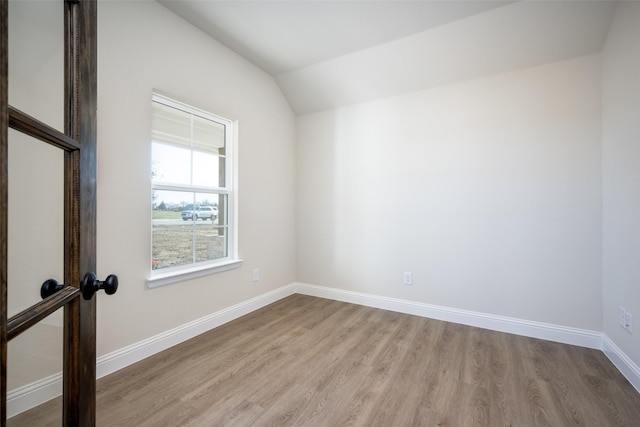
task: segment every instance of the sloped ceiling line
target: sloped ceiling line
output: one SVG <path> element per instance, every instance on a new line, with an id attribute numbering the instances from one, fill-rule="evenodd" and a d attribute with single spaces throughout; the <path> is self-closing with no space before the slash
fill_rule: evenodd
<path id="1" fill-rule="evenodd" d="M 273 75 L 295 113 L 300 115 L 431 88 L 437 86 L 599 52 L 604 44 L 616 5 L 613 1 L 341 1 L 234 1 L 160 0 L 163 5 L 269 73 Z"/>

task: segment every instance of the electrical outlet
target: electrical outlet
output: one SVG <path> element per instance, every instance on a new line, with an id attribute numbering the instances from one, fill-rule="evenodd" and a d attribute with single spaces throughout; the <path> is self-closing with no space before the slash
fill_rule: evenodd
<path id="1" fill-rule="evenodd" d="M 411 272 L 404 272 L 403 275 L 403 283 L 406 285 L 412 285 L 413 283 L 413 276 Z"/>
<path id="2" fill-rule="evenodd" d="M 259 269 L 255 268 L 257 269 L 253 269 L 252 275 L 252 279 L 254 283 L 255 282 L 259 281 L 260 275 Z"/>
<path id="3" fill-rule="evenodd" d="M 625 315 L 625 329 L 630 333 L 632 333 L 632 314 L 627 311 Z"/>
<path id="4" fill-rule="evenodd" d="M 620 307 L 619 310 L 619 326 L 625 328 L 626 320 L 626 310 L 622 307 Z"/>

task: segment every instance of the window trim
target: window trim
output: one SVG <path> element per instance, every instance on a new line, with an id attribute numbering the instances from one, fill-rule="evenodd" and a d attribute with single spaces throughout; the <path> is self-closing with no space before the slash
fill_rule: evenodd
<path id="1" fill-rule="evenodd" d="M 238 258 L 232 259 L 228 257 L 219 262 L 219 260 L 194 264 L 187 266 L 175 267 L 167 268 L 160 273 L 156 273 L 146 279 L 147 286 L 151 289 L 190 280 L 222 272 L 240 267 L 243 260 Z M 215 261 L 215 265 L 211 264 Z"/>
<path id="2" fill-rule="evenodd" d="M 227 196 L 227 256 L 223 258 L 171 267 L 160 270 L 154 270 L 151 266 L 153 258 L 152 250 L 153 244 L 153 221 L 150 217 L 151 238 L 148 264 L 149 272 L 146 281 L 148 288 L 154 288 L 210 275 L 240 267 L 242 261 L 238 256 L 237 204 L 238 178 L 237 165 L 237 131 L 238 121 L 220 116 L 174 99 L 154 91 L 151 106 L 155 102 L 223 124 L 225 129 L 225 187 L 203 187 L 195 185 L 186 186 L 178 184 L 166 183 L 154 183 L 153 179 L 150 180 L 150 195 L 155 190 L 173 190 L 223 194 Z M 150 143 L 154 140 L 150 138 Z"/>

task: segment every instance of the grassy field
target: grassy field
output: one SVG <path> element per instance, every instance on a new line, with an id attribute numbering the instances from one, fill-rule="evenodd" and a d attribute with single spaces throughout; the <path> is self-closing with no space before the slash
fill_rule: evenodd
<path id="1" fill-rule="evenodd" d="M 181 217 L 180 212 L 167 211 L 161 210 L 154 210 L 153 212 L 152 219 L 181 219 Z"/>
<path id="2" fill-rule="evenodd" d="M 153 243 L 152 254 L 155 268 L 158 269 L 204 261 L 209 259 L 209 250 L 210 238 L 218 235 L 218 228 L 212 224 L 196 223 L 195 233 L 194 234 L 193 223 L 190 221 L 183 226 L 159 226 L 153 228 Z"/>

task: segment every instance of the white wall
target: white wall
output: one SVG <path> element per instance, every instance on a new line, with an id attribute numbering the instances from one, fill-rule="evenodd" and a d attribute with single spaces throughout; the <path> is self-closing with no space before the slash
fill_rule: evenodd
<path id="1" fill-rule="evenodd" d="M 601 260 L 600 57 L 595 55 L 302 117 L 298 119 L 297 190 L 297 219 L 298 281 L 318 285 L 596 331 L 602 328 Z M 403 271 L 414 272 L 414 286 L 402 285 Z"/>
<path id="2" fill-rule="evenodd" d="M 636 365 L 640 365 L 640 172 L 640 53 L 638 41 L 640 37 L 640 3 L 623 2 L 618 7 L 607 42 L 603 51 L 603 134 L 602 138 L 603 178 L 603 268 L 604 332 Z M 636 317 L 636 326 L 633 336 L 618 325 L 618 307 L 623 307 Z"/>
<path id="3" fill-rule="evenodd" d="M 120 280 L 120 288 L 114 296 L 99 295 L 98 307 L 98 356 L 105 354 L 295 281 L 294 199 L 295 118 L 273 78 L 185 22 L 156 2 L 100 2 L 98 14 L 98 248 L 98 277 L 116 273 Z M 239 251 L 244 264 L 240 268 L 204 278 L 151 290 L 144 284 L 150 265 L 150 141 L 151 95 L 154 89 L 198 107 L 239 121 Z M 260 267 L 260 281 L 253 284 L 251 270 Z"/>

